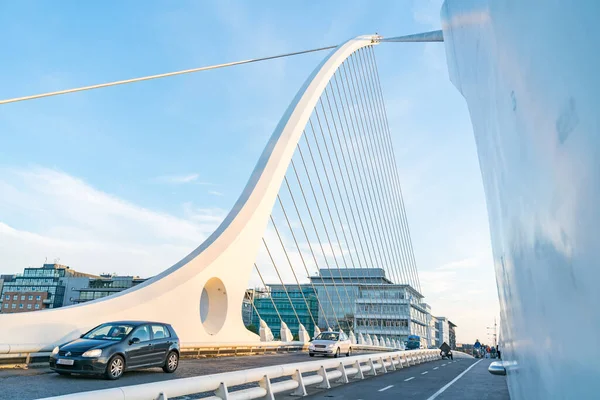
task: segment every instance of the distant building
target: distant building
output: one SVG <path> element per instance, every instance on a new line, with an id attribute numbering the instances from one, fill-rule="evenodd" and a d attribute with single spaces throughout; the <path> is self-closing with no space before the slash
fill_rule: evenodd
<path id="1" fill-rule="evenodd" d="M 23 273 L 15 275 L 10 281 L 4 280 L 2 290 L 2 312 L 9 313 L 32 311 L 49 308 L 57 308 L 67 304 L 72 304 L 69 297 L 65 298 L 65 293 L 70 293 L 79 285 L 86 285 L 90 278 L 94 278 L 98 276 L 78 272 L 65 265 L 55 264 L 45 264 L 40 268 L 25 268 Z"/>
<path id="2" fill-rule="evenodd" d="M 439 348 L 444 342 L 450 345 L 450 333 L 448 319 L 445 317 L 435 317 L 437 321 L 437 330 L 436 343 Z"/>
<path id="3" fill-rule="evenodd" d="M 247 289 L 245 293 L 242 305 L 242 317 L 244 325 L 247 326 L 252 325 L 253 307 L 254 298 L 256 290 L 254 289 Z M 254 325 L 258 328 L 260 326 Z"/>
<path id="4" fill-rule="evenodd" d="M 74 303 L 80 303 L 100 299 L 125 290 L 144 282 L 150 278 L 141 278 L 137 276 L 122 276 L 106 274 L 101 274 L 101 275 L 89 280 L 88 284 L 84 287 L 80 287 L 73 290 L 79 294 L 73 300 Z"/>
<path id="5" fill-rule="evenodd" d="M 0 313 L 2 313 L 2 309 L 3 309 L 2 305 L 4 298 L 2 295 L 2 293 L 3 287 L 5 282 L 9 282 L 13 280 L 14 279 L 14 275 L 0 275 Z"/>
<path id="6" fill-rule="evenodd" d="M 452 350 L 456 349 L 456 337 L 455 328 L 458 326 L 448 320 L 449 334 L 449 341 L 448 343 Z"/>
<path id="7" fill-rule="evenodd" d="M 422 347 L 429 347 L 428 307 L 422 303 L 423 296 L 409 285 L 385 284 L 381 285 L 359 285 L 359 295 L 356 301 L 356 307 L 354 331 L 356 335 L 363 334 L 376 335 L 380 338 L 386 338 L 403 342 L 407 341 L 409 335 L 418 335 L 421 339 Z"/>
<path id="8" fill-rule="evenodd" d="M 321 302 L 324 314 L 321 314 L 318 323 L 320 327 L 328 328 L 328 322 L 331 327 L 335 327 L 339 323 L 342 329 L 347 331 L 354 329 L 354 325 L 356 301 L 361 295 L 362 291 L 366 297 L 368 289 L 384 285 L 393 285 L 393 282 L 386 278 L 384 269 L 378 268 L 347 268 L 337 269 L 321 268 L 317 276 L 310 276 L 311 283 L 316 289 L 318 298 Z"/>
<path id="9" fill-rule="evenodd" d="M 426 320 L 427 327 L 426 329 L 428 333 L 427 338 L 428 336 L 427 348 L 438 348 L 436 336 L 437 334 L 437 321 L 436 317 L 431 314 L 431 308 L 428 304 L 423 304 L 423 305 L 427 311 Z"/>
<path id="10" fill-rule="evenodd" d="M 319 319 L 319 310 L 318 301 L 315 292 L 310 285 L 295 285 L 267 284 L 267 291 L 253 293 L 253 300 L 255 308 L 252 311 L 252 316 L 248 325 L 260 326 L 260 319 L 263 319 L 267 324 L 276 338 L 280 338 L 280 321 L 283 320 L 294 335 L 297 335 L 299 329 L 298 318 L 306 329 L 309 335 L 312 336 L 314 331 L 313 317 L 316 323 Z"/>

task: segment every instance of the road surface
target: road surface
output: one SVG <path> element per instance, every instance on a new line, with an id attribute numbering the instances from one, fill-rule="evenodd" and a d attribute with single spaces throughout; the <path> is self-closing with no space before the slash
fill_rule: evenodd
<path id="1" fill-rule="evenodd" d="M 301 362 L 310 360 L 307 353 L 297 352 L 293 353 L 272 354 L 248 356 L 195 359 L 181 359 L 179 369 L 173 374 L 166 374 L 159 368 L 128 372 L 124 374 L 122 378 L 116 381 L 108 381 L 97 377 L 75 376 L 61 376 L 46 368 L 39 368 L 24 370 L 0 370 L 0 400 L 29 400 L 78 392 L 104 389 L 173 379 L 190 377 L 266 366 Z"/>
<path id="2" fill-rule="evenodd" d="M 509 400 L 509 395 L 505 377 L 492 375 L 486 370 L 490 363 L 496 360 L 484 359 L 461 358 L 455 357 L 454 361 L 443 360 L 430 362 L 344 385 L 325 391 L 310 390 L 307 399 L 316 400 L 395 400 L 400 399 L 433 400 Z M 289 396 L 278 396 L 277 399 L 293 399 Z"/>

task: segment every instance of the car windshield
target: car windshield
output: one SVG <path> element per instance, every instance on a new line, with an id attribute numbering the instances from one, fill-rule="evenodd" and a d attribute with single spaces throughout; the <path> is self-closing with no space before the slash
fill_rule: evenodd
<path id="1" fill-rule="evenodd" d="M 316 340 L 321 340 L 338 341 L 339 337 L 339 335 L 338 333 L 328 332 L 323 332 L 317 336 Z"/>
<path id="2" fill-rule="evenodd" d="M 110 323 L 101 325 L 95 328 L 83 336 L 84 339 L 105 340 L 111 340 L 118 341 L 122 340 L 130 333 L 133 328 L 132 325 L 116 323 Z"/>

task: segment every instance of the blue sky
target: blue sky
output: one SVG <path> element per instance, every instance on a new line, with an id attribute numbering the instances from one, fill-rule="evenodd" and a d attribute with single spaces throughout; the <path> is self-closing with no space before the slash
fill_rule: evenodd
<path id="1" fill-rule="evenodd" d="M 0 273 L 13 273 L 55 258 L 81 271 L 153 275 L 177 261 L 200 243 L 217 225 L 236 200 L 278 120 L 303 82 L 326 53 L 307 55 L 100 90 L 0 106 Z M 0 95 L 1 99 L 335 44 L 360 34 L 377 32 L 387 37 L 438 29 L 441 1 L 381 1 L 376 8 L 368 1 L 320 2 L 168 2 L 164 1 L 84 3 L 79 1 L 45 2 L 0 2 L 0 34 L 3 38 L 0 68 Z M 443 44 L 381 44 L 376 50 L 423 293 L 437 315 L 446 315 L 458 325 L 458 341 L 486 340 L 486 330 L 497 313 L 497 293 L 493 271 L 486 210 L 475 144 L 466 103 L 448 80 Z"/>

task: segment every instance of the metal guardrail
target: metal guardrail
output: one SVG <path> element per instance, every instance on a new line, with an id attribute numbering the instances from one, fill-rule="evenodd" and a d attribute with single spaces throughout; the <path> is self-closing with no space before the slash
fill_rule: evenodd
<path id="1" fill-rule="evenodd" d="M 378 353 L 273 366 L 209 375 L 113 388 L 46 398 L 41 400 L 103 400 L 107 399 L 122 400 L 166 400 L 170 397 L 176 397 L 202 393 L 213 392 L 213 396 L 202 398 L 209 400 L 235 400 L 264 398 L 274 400 L 274 394 L 293 391 L 293 395 L 303 396 L 307 394 L 305 387 L 315 385 L 320 388 L 329 389 L 332 383 L 348 383 L 351 378 L 364 379 L 365 375 L 375 375 L 421 363 L 440 359 L 439 352 L 436 348 L 429 350 L 416 350 Z M 235 389 L 236 386 L 252 384 L 251 388 Z"/>

